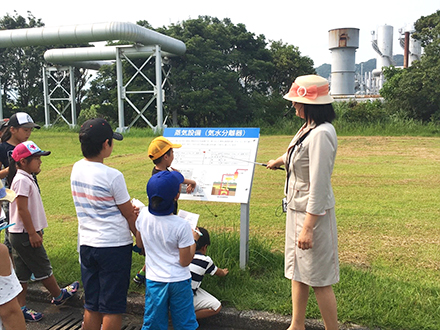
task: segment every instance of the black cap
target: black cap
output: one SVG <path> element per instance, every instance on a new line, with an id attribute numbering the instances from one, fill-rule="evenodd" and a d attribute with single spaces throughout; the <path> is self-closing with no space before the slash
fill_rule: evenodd
<path id="1" fill-rule="evenodd" d="M 112 138 L 119 141 L 123 140 L 123 136 L 119 133 L 113 131 L 109 123 L 105 119 L 101 118 L 93 118 L 95 119 L 90 119 L 83 123 L 80 130 L 80 135 L 82 132 L 82 136 L 80 136 L 80 142 L 84 143 L 88 141 L 94 141 L 103 142 L 108 139 L 110 140 Z"/>
<path id="2" fill-rule="evenodd" d="M 34 123 L 34 122 L 30 115 L 24 112 L 18 112 L 14 114 L 10 117 L 10 118 L 7 125 L 11 127 L 18 127 L 35 128 L 40 129 L 40 126 Z"/>

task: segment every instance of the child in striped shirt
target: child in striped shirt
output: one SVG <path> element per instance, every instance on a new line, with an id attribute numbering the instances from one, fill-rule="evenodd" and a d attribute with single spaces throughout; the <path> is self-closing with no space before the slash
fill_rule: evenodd
<path id="1" fill-rule="evenodd" d="M 206 255 L 207 249 L 210 244 L 210 237 L 208 231 L 202 227 L 198 227 L 198 229 L 202 234 L 196 243 L 196 250 L 194 258 L 189 266 L 190 268 L 192 279 L 192 287 L 194 294 L 193 300 L 195 309 L 196 317 L 198 319 L 209 317 L 218 314 L 221 309 L 221 304 L 219 300 L 209 293 L 200 287 L 202 281 L 205 274 L 209 274 L 212 276 L 216 275 L 222 277 L 226 276 L 228 273 L 228 268 L 222 269 L 218 268 L 210 257 Z"/>

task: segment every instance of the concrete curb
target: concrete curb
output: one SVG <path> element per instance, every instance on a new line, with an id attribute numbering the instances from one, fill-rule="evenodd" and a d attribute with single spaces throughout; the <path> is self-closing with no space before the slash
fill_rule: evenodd
<path id="1" fill-rule="evenodd" d="M 290 324 L 291 317 L 267 312 L 255 311 L 239 311 L 234 308 L 229 308 L 225 307 L 219 314 L 213 317 L 199 320 L 200 326 L 205 329 L 215 328 L 250 330 L 264 330 L 268 329 L 275 330 L 284 330 L 288 328 Z M 32 301 L 50 303 L 51 298 L 49 293 L 42 284 L 37 282 L 28 284 L 27 300 Z M 142 318 L 144 311 L 144 298 L 142 295 L 130 293 L 127 299 L 127 313 L 134 315 L 138 315 Z M 83 291 L 80 289 L 76 295 L 67 301 L 65 305 L 78 308 L 83 308 Z M 306 330 L 325 330 L 324 326 L 321 320 L 306 320 Z M 368 328 L 352 325 L 347 325 L 341 324 L 339 330 L 369 330 Z"/>

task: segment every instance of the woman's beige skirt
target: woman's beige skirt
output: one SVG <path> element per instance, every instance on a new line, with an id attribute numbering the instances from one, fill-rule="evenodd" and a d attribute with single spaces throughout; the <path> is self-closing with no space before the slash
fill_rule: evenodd
<path id="1" fill-rule="evenodd" d="M 339 265 L 337 241 L 337 233 L 336 220 L 334 208 L 326 211 L 325 215 L 319 217 L 315 225 L 313 232 L 313 248 L 306 250 L 298 249 L 298 238 L 303 226 L 306 213 L 288 209 L 286 217 L 285 266 L 285 277 L 308 285 L 314 287 L 321 287 L 336 284 L 339 280 Z"/>

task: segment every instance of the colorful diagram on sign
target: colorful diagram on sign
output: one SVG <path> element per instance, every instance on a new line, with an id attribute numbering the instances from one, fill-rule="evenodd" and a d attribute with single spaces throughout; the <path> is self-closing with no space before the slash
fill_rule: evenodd
<path id="1" fill-rule="evenodd" d="M 237 188 L 237 182 L 236 182 L 239 175 L 240 171 L 247 171 L 247 169 L 240 169 L 242 170 L 237 169 L 233 174 L 223 174 L 221 180 L 222 181 L 219 181 L 213 182 L 212 186 L 211 195 L 228 196 L 235 196 Z"/>

